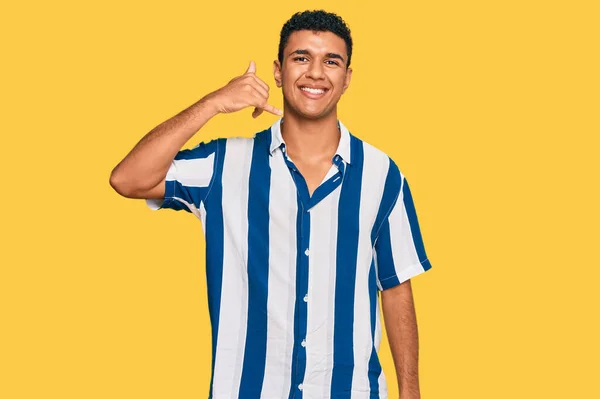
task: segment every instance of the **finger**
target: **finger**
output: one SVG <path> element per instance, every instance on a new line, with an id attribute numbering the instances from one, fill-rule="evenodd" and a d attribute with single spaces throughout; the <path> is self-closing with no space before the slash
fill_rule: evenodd
<path id="1" fill-rule="evenodd" d="M 256 67 L 254 61 L 250 61 L 250 64 L 246 72 L 246 74 L 251 73 L 255 73 L 256 71 Z"/>
<path id="2" fill-rule="evenodd" d="M 260 108 L 255 108 L 252 114 L 253 119 L 254 118 L 257 118 L 261 113 L 262 115 L 263 110 Z"/>
<path id="3" fill-rule="evenodd" d="M 263 81 L 255 75 L 253 76 L 257 83 L 261 86 L 268 92 L 269 90 L 269 86 Z"/>
<path id="4" fill-rule="evenodd" d="M 250 83 L 251 87 L 263 97 L 266 99 L 267 99 L 269 95 L 267 90 L 261 85 L 256 82 L 257 81 L 251 80 Z"/>
<path id="5" fill-rule="evenodd" d="M 276 115 L 281 116 L 283 115 L 283 111 L 267 103 L 262 108 L 263 110 Z"/>
<path id="6" fill-rule="evenodd" d="M 273 114 L 281 116 L 283 115 L 283 111 L 279 110 L 279 109 L 274 107 L 267 103 L 268 97 L 269 96 L 262 96 L 258 90 L 254 90 L 253 94 L 255 101 L 255 102 L 251 104 L 258 108 L 264 110 Z M 261 110 L 259 114 L 263 112 Z"/>

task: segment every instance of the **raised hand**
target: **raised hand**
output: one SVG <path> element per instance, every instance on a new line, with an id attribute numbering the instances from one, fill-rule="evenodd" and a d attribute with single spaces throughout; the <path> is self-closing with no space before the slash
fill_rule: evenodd
<path id="1" fill-rule="evenodd" d="M 255 106 L 254 110 L 252 114 L 253 118 L 257 117 L 264 111 L 281 116 L 283 112 L 268 103 L 269 91 L 269 86 L 256 76 L 256 67 L 254 61 L 251 61 L 249 67 L 243 75 L 234 78 L 225 86 L 208 95 L 207 99 L 215 105 L 219 113 L 230 113 L 238 111 L 249 106 Z"/>

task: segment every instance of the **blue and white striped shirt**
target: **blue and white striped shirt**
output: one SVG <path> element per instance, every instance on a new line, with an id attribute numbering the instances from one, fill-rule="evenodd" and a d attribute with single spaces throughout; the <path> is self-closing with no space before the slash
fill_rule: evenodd
<path id="1" fill-rule="evenodd" d="M 167 174 L 164 200 L 145 200 L 151 209 L 168 208 L 191 212 L 201 220 L 206 240 L 206 270 L 209 311 L 212 330 L 212 370 L 209 399 L 257 399 L 388 398 L 387 383 L 378 356 L 382 333 L 379 293 L 432 268 L 425 252 L 408 181 L 388 155 L 352 135 L 340 121 L 341 137 L 331 168 L 311 197 L 304 179 L 286 152 L 279 121 L 251 138 L 221 138 L 178 152 Z"/>

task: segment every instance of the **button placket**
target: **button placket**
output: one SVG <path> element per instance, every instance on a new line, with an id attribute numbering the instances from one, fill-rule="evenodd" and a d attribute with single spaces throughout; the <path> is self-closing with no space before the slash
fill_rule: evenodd
<path id="1" fill-rule="evenodd" d="M 300 198 L 300 206 L 298 210 L 301 214 L 299 222 L 299 233 L 297 237 L 300 246 L 296 255 L 298 263 L 297 288 L 300 294 L 296 298 L 298 306 L 298 322 L 297 337 L 301 342 L 295 341 L 296 348 L 295 353 L 296 371 L 294 381 L 301 392 L 303 388 L 303 380 L 305 376 L 306 360 L 306 343 L 305 339 L 307 331 L 307 306 L 302 306 L 299 304 L 308 302 L 309 281 L 310 247 L 310 225 L 311 219 L 309 211 L 309 202 L 310 198 L 305 181 L 301 175 L 293 172 L 295 165 L 289 164 Z M 302 290 L 305 294 L 302 301 L 300 301 Z"/>

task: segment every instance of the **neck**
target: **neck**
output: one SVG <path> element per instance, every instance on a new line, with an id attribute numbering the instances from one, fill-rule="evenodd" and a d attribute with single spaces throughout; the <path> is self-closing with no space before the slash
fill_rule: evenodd
<path id="1" fill-rule="evenodd" d="M 338 124 L 337 114 L 335 110 L 328 115 L 319 119 L 308 119 L 300 117 L 293 112 L 286 113 L 281 127 L 282 136 L 286 144 L 288 153 L 294 158 L 298 158 L 315 161 L 325 158 L 331 159 L 335 153 L 339 145 L 340 135 Z"/>

